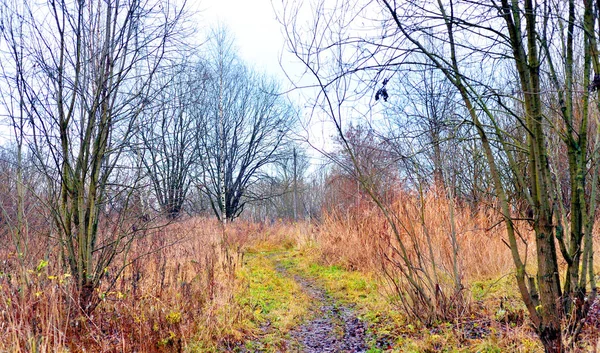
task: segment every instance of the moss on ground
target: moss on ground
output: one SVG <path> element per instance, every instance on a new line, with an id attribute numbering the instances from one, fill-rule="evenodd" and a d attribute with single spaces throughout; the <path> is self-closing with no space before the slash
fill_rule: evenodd
<path id="1" fill-rule="evenodd" d="M 269 322 L 277 329 L 287 331 L 296 324 L 299 318 L 305 313 L 307 296 L 295 281 L 285 276 L 276 270 L 275 265 L 265 254 L 256 254 L 246 263 L 244 268 L 239 272 L 239 276 L 247 285 L 247 290 L 239 296 L 240 303 L 254 309 L 254 319 L 259 323 Z"/>
<path id="2" fill-rule="evenodd" d="M 255 336 L 256 340 L 247 340 L 246 348 L 252 350 L 259 350 L 265 352 L 276 351 L 282 347 L 287 339 L 287 333 L 294 327 L 299 324 L 307 313 L 309 300 L 297 282 L 279 272 L 269 252 L 258 252 L 260 253 L 249 254 L 244 266 L 237 274 L 243 285 L 235 300 L 243 309 L 251 313 L 248 326 Z"/>
<path id="3" fill-rule="evenodd" d="M 327 265 L 319 263 L 319 255 L 317 250 L 313 248 L 294 249 L 271 252 L 271 259 L 283 266 L 291 273 L 315 280 L 333 297 L 342 303 L 355 309 L 359 317 L 368 323 L 370 334 L 370 352 L 496 352 L 504 351 L 521 352 L 541 352 L 542 348 L 525 323 L 502 322 L 502 318 L 498 319 L 496 309 L 501 299 L 508 312 L 512 315 L 521 315 L 522 305 L 512 285 L 512 277 L 508 276 L 498 279 L 474 282 L 471 290 L 477 309 L 483 311 L 470 318 L 476 328 L 481 317 L 491 323 L 488 336 L 478 339 L 466 339 L 461 332 L 459 323 L 440 323 L 434 327 L 428 327 L 409 321 L 394 304 L 394 294 L 386 295 L 385 284 L 375 274 L 359 271 L 350 271 L 336 265 Z"/>
<path id="4" fill-rule="evenodd" d="M 478 339 L 467 339 L 462 332 L 463 322 L 440 323 L 434 327 L 425 327 L 421 324 L 409 321 L 394 304 L 395 300 L 392 293 L 386 295 L 386 284 L 374 274 L 360 271 L 350 271 L 336 265 L 327 265 L 319 262 L 320 256 L 317 248 L 309 247 L 297 248 L 260 244 L 246 254 L 244 265 L 236 274 L 239 284 L 230 313 L 236 312 L 237 318 L 223 334 L 232 336 L 232 340 L 240 343 L 232 351 L 286 352 L 290 341 L 288 332 L 310 316 L 310 299 L 293 277 L 297 275 L 314 281 L 324 288 L 327 294 L 344 305 L 353 308 L 359 318 L 369 325 L 369 353 L 382 352 L 541 352 L 541 346 L 525 322 L 511 323 L 514 318 L 499 315 L 521 315 L 522 305 L 512 288 L 512 279 L 508 276 L 498 279 L 473 282 L 469 287 L 476 315 L 462 319 L 474 327 L 481 324 L 486 326 L 487 334 Z M 496 310 L 501 300 L 507 312 Z M 207 349 L 199 351 L 215 351 Z"/>

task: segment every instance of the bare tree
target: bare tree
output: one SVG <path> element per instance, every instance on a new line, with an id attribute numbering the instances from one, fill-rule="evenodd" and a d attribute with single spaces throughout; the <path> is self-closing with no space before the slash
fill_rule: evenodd
<path id="1" fill-rule="evenodd" d="M 575 342 L 588 308 L 596 293 L 594 274 L 591 228 L 596 217 L 596 191 L 598 176 L 598 142 L 590 139 L 592 108 L 598 109 L 599 64 L 596 34 L 598 25 L 597 10 L 592 1 L 584 1 L 582 7 L 572 0 L 556 1 L 486 1 L 477 3 L 454 0 L 420 1 L 349 1 L 332 10 L 320 2 L 312 7 L 317 16 L 307 29 L 296 22 L 303 8 L 288 2 L 279 14 L 286 30 L 290 50 L 304 63 L 317 89 L 317 101 L 331 118 L 343 140 L 342 118 L 352 117 L 352 109 L 345 109 L 347 103 L 357 105 L 373 96 L 385 105 L 389 95 L 387 83 L 397 72 L 425 65 L 441 73 L 454 89 L 464 112 L 464 123 L 472 127 L 484 157 L 487 177 L 493 188 L 507 232 L 519 290 L 546 352 L 561 352 L 564 348 L 562 327 L 567 334 L 569 344 Z M 517 220 L 527 220 L 535 232 L 536 270 L 530 274 L 519 246 Z M 548 142 L 560 143 L 568 155 L 567 198 L 557 195 L 556 172 Z M 411 284 L 420 277 L 411 271 L 411 261 L 405 261 L 403 273 Z M 567 276 L 563 281 L 559 274 L 559 256 L 567 263 Z M 511 202 L 516 199 L 528 206 L 515 215 Z M 424 287 L 417 284 L 412 288 L 418 292 Z M 578 56 L 576 46 L 584 49 Z M 393 216 L 385 214 L 393 225 Z M 353 31 L 359 23 L 361 31 Z M 569 324 L 561 326 L 563 318 Z"/>
<path id="2" fill-rule="evenodd" d="M 250 188 L 267 166 L 275 161 L 295 119 L 295 113 L 287 102 L 278 93 L 278 87 L 273 81 L 254 72 L 243 65 L 234 53 L 232 41 L 224 30 L 216 30 L 211 38 L 209 55 L 206 67 L 200 77 L 206 78 L 207 97 L 193 110 L 196 115 L 199 150 L 204 174 L 203 190 L 209 198 L 215 215 L 222 221 L 232 220 L 239 216 L 247 202 L 254 198 L 249 192 Z"/>
<path id="3" fill-rule="evenodd" d="M 151 108 L 142 117 L 140 127 L 140 134 L 142 146 L 141 158 L 161 209 L 171 219 L 177 218 L 181 212 L 192 182 L 196 178 L 194 174 L 198 168 L 199 154 L 196 148 L 196 125 L 191 113 L 191 108 L 195 101 L 200 101 L 204 91 L 201 81 L 195 81 L 194 75 L 190 75 L 195 69 L 191 63 L 181 63 L 176 65 L 155 81 L 157 92 Z"/>
<path id="4" fill-rule="evenodd" d="M 388 130 L 386 135 L 398 156 L 412 156 L 423 155 L 423 158 L 418 158 L 421 165 L 420 169 L 428 174 L 424 176 L 433 181 L 443 188 L 446 186 L 444 171 L 448 169 L 448 159 L 452 157 L 447 152 L 450 148 L 449 143 L 457 132 L 460 124 L 460 113 L 456 102 L 457 96 L 450 83 L 439 73 L 427 65 L 414 65 L 414 72 L 403 72 L 399 69 L 398 76 L 388 84 L 389 97 L 385 109 L 388 119 Z"/>
<path id="5" fill-rule="evenodd" d="M 27 133 L 39 164 L 50 185 L 50 207 L 58 233 L 64 260 L 79 287 L 81 309 L 90 310 L 94 307 L 94 289 L 99 285 L 107 267 L 119 253 L 126 251 L 134 237 L 130 228 L 125 225 L 128 196 L 136 186 L 136 173 L 126 173 L 131 167 L 124 153 L 140 115 L 148 105 L 151 81 L 169 56 L 178 35 L 182 34 L 179 24 L 183 16 L 182 9 L 166 1 L 122 1 L 105 0 L 97 2 L 51 0 L 43 4 L 23 2 L 21 7 L 7 1 L 2 4 L 2 11 L 13 18 L 23 18 L 20 36 L 28 40 L 20 43 L 22 54 L 2 58 L 8 68 L 29 68 L 18 73 L 20 78 L 19 97 L 28 126 L 19 126 Z M 121 210 L 111 210 L 109 198 L 117 195 L 126 202 Z M 122 177 L 129 174 L 129 180 Z"/>

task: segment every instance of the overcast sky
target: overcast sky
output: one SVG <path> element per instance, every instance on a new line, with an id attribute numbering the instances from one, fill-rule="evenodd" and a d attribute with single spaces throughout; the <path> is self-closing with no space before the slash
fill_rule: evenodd
<path id="1" fill-rule="evenodd" d="M 230 29 L 235 38 L 240 55 L 250 66 L 283 80 L 284 76 L 279 64 L 279 56 L 283 51 L 284 41 L 279 24 L 276 19 L 270 0 L 202 0 L 193 5 L 199 12 L 197 16 L 199 22 L 198 27 L 202 29 L 208 29 L 218 25 L 224 25 Z"/>
<path id="2" fill-rule="evenodd" d="M 299 77 L 303 71 L 303 66 L 290 54 L 286 52 L 285 42 L 280 23 L 277 21 L 271 0 L 203 0 L 192 5 L 197 13 L 198 29 L 207 31 L 218 25 L 224 25 L 232 32 L 240 57 L 250 66 L 279 80 L 284 91 L 290 88 L 291 84 L 281 68 L 280 59 L 288 74 L 293 77 Z M 296 130 L 297 138 L 304 139 L 308 138 L 312 144 L 320 149 L 331 149 L 331 143 L 330 138 L 334 132 L 330 123 L 313 119 L 309 121 L 304 117 L 303 122 Z M 308 92 L 295 91 L 287 96 L 300 108 L 305 108 L 306 99 L 301 98 Z M 317 157 L 318 153 L 308 150 L 310 155 Z M 303 109 L 304 116 L 310 109 Z"/>
<path id="3" fill-rule="evenodd" d="M 290 88 L 291 84 L 286 77 L 280 65 L 280 57 L 283 57 L 282 62 L 289 74 L 293 76 L 299 76 L 303 68 L 285 49 L 285 42 L 282 32 L 282 28 L 276 18 L 271 0 L 187 0 L 188 9 L 194 13 L 193 19 L 195 27 L 199 30 L 199 41 L 204 40 L 211 29 L 221 25 L 229 29 L 234 38 L 239 55 L 248 66 L 279 80 L 283 91 Z M 321 135 L 320 139 L 327 140 L 331 134 L 328 129 L 312 122 L 310 127 L 312 138 L 317 135 Z M 300 98 L 300 92 L 295 92 L 289 96 L 300 109 L 306 100 Z M 8 137 L 9 131 L 0 124 L 0 142 Z M 307 131 L 297 131 L 298 134 L 306 135 Z"/>

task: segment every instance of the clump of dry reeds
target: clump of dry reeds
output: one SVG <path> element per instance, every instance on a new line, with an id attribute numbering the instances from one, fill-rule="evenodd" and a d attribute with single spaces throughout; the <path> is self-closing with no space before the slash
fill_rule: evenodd
<path id="1" fill-rule="evenodd" d="M 514 269 L 509 249 L 505 243 L 505 229 L 501 221 L 501 215 L 491 207 L 473 208 L 455 201 L 451 203 L 443 192 L 433 191 L 424 195 L 420 195 L 407 192 L 398 192 L 387 207 L 393 217 L 400 234 L 400 240 L 406 243 L 410 251 L 425 247 L 424 242 L 431 241 L 432 252 L 410 255 L 430 257 L 427 261 L 435 261 L 444 272 L 451 272 L 453 258 L 452 235 L 453 228 L 457 240 L 459 261 L 463 278 L 468 280 L 493 277 L 509 273 Z M 349 269 L 376 270 L 381 266 L 382 253 L 399 241 L 392 232 L 390 223 L 373 202 L 363 201 L 352 207 L 341 209 L 332 209 L 325 212 L 318 234 L 324 261 L 343 265 Z M 522 251 L 531 250 L 531 245 L 525 245 L 529 242 L 530 232 L 524 224 L 521 233 L 523 234 Z M 454 216 L 450 219 L 450 207 L 454 207 Z"/>
<path id="2" fill-rule="evenodd" d="M 182 347 L 193 342 L 204 342 L 218 346 L 221 340 L 228 340 L 227 329 L 237 324 L 235 316 L 225 318 L 222 311 L 232 305 L 235 284 L 234 274 L 241 261 L 242 253 L 249 235 L 260 232 L 254 225 L 240 224 L 227 230 L 226 245 L 219 222 L 197 218 L 176 223 L 140 234 L 127 255 L 116 260 L 111 267 L 105 269 L 105 279 L 96 294 L 99 305 L 88 315 L 77 309 L 76 288 L 69 275 L 64 271 L 56 246 L 46 251 L 40 259 L 29 258 L 21 269 L 15 255 L 3 247 L 3 261 L 0 270 L 0 351 L 26 352 L 71 350 L 76 351 L 120 351 L 125 349 L 145 352 L 160 351 L 180 351 Z"/>

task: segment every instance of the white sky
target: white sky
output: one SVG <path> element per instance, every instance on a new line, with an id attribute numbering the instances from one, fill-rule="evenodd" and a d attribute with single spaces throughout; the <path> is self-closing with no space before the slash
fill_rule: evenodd
<path id="1" fill-rule="evenodd" d="M 279 80 L 283 90 L 287 90 L 292 87 L 281 66 L 283 65 L 288 75 L 296 80 L 302 73 L 305 68 L 291 54 L 286 51 L 285 42 L 281 24 L 277 21 L 271 0 L 201 0 L 197 3 L 191 4 L 193 10 L 198 11 L 196 24 L 200 30 L 208 31 L 218 25 L 223 25 L 229 29 L 235 40 L 239 56 L 250 66 Z M 331 149 L 331 136 L 335 133 L 331 124 L 311 119 L 310 123 L 305 121 L 296 133 L 302 139 L 308 138 L 314 146 L 320 149 Z M 294 91 L 287 96 L 306 114 L 309 110 L 305 105 L 306 100 L 302 97 L 310 92 Z M 320 155 L 309 148 L 307 152 L 314 158 L 319 159 Z M 274 0 L 276 5 L 281 5 L 281 0 Z"/>
<path id="2" fill-rule="evenodd" d="M 200 0 L 197 4 L 191 5 L 199 11 L 197 16 L 199 23 L 197 24 L 200 29 L 209 29 L 219 25 L 224 25 L 232 32 L 239 50 L 239 55 L 245 62 L 259 71 L 264 72 L 283 81 L 285 77 L 279 63 L 279 57 L 284 51 L 284 40 L 280 26 L 276 19 L 270 0 Z"/>
<path id="3" fill-rule="evenodd" d="M 234 38 L 239 55 L 247 65 L 276 79 L 280 82 L 282 90 L 288 90 L 291 85 L 280 64 L 280 59 L 287 71 L 292 77 L 301 75 L 304 67 L 296 61 L 292 54 L 287 53 L 282 28 L 276 17 L 271 0 L 187 0 L 188 9 L 194 13 L 193 21 L 195 26 L 199 31 L 199 40 L 205 40 L 209 31 L 217 26 L 224 26 L 230 31 Z M 330 143 L 329 139 L 333 132 L 330 127 L 312 121 L 309 127 L 296 132 L 305 138 L 310 135 L 309 139 L 321 148 Z M 302 98 L 302 92 L 295 92 L 288 95 L 299 108 L 306 108 L 302 105 L 307 101 Z M 9 137 L 9 131 L 0 125 L 0 142 Z M 280 5 L 281 0 L 273 0 Z M 175 0 L 179 2 L 184 0 Z"/>

